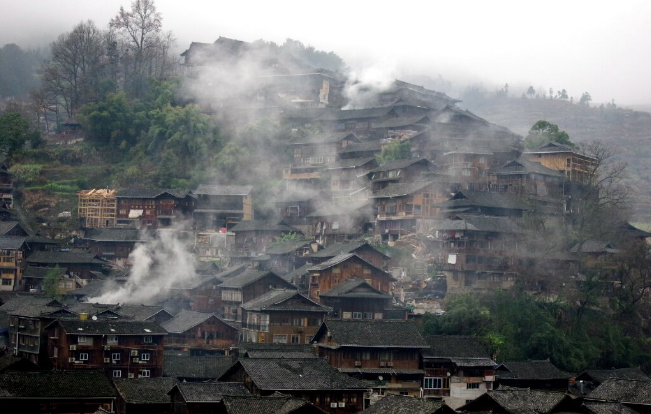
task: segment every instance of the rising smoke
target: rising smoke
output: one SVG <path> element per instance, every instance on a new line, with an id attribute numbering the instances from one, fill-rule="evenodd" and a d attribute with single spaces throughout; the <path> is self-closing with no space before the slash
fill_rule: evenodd
<path id="1" fill-rule="evenodd" d="M 146 241 L 136 246 L 129 257 L 129 261 L 133 264 L 125 284 L 120 286 L 114 283 L 107 283 L 101 295 L 87 300 L 94 303 L 127 304 L 153 304 L 167 297 L 171 290 L 193 282 L 197 277 L 195 270 L 194 258 L 189 249 L 189 243 L 180 239 L 180 227 L 173 229 L 157 231 L 154 236 L 144 235 Z"/>

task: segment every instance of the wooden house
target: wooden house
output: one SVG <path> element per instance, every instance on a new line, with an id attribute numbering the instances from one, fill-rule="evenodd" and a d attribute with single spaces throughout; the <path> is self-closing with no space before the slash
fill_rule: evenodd
<path id="1" fill-rule="evenodd" d="M 174 350 L 165 353 L 163 376 L 174 378 L 181 382 L 208 382 L 215 381 L 233 365 L 235 356 L 231 355 L 226 356 L 222 355 L 192 355 L 188 352 Z"/>
<path id="2" fill-rule="evenodd" d="M 196 197 L 196 207 L 193 213 L 194 224 L 195 230 L 218 230 L 223 228 L 229 230 L 238 223 L 245 221 L 254 219 L 253 198 L 253 187 L 249 185 L 200 185 L 193 193 Z"/>
<path id="3" fill-rule="evenodd" d="M 60 319 L 45 327 L 45 332 L 48 339 L 47 348 L 53 368 L 61 370 L 104 370 L 107 376 L 117 378 L 127 378 L 158 377 L 162 376 L 164 339 L 167 333 L 162 327 L 154 322 L 144 321 Z"/>
<path id="4" fill-rule="evenodd" d="M 340 283 L 328 291 L 323 292 L 319 294 L 320 301 L 323 305 L 331 307 L 333 310 L 331 314 L 333 318 L 348 319 L 386 319 L 385 311 L 391 307 L 392 301 L 392 297 L 389 293 L 383 292 L 372 287 L 366 280 L 362 279 L 353 278 Z"/>
<path id="5" fill-rule="evenodd" d="M 202 275 L 198 275 L 193 279 L 185 281 L 183 284 L 173 289 L 173 293 L 178 293 L 188 301 L 190 310 L 199 312 L 220 314 L 223 310 L 222 295 L 219 287 L 225 278 L 234 277 L 245 271 L 244 266 L 235 266 L 227 269 L 222 272 Z"/>
<path id="6" fill-rule="evenodd" d="M 28 249 L 26 242 L 26 237 L 20 236 L 0 236 L 0 291 L 24 290 L 23 276 L 24 262 L 24 258 Z"/>
<path id="7" fill-rule="evenodd" d="M 437 222 L 430 230 L 432 236 L 428 238 L 428 243 L 437 260 L 438 264 L 446 277 L 448 289 L 461 287 L 465 288 L 482 289 L 508 288 L 514 285 L 516 276 L 515 259 L 518 251 L 523 249 L 522 242 L 522 237 L 525 231 L 513 221 L 506 217 L 477 216 L 473 215 L 458 215 L 451 219 Z"/>
<path id="8" fill-rule="evenodd" d="M 78 216 L 82 227 L 93 228 L 110 228 L 116 226 L 117 206 L 116 191 L 108 189 L 94 189 L 90 190 L 84 190 L 77 193 L 78 197 Z"/>
<path id="9" fill-rule="evenodd" d="M 116 412 L 127 414 L 157 414 L 169 412 L 170 406 L 170 399 L 168 392 L 179 382 L 174 378 L 163 378 L 141 378 L 135 379 L 113 378 L 113 384 L 118 392 L 117 407 Z"/>
<path id="10" fill-rule="evenodd" d="M 435 168 L 434 164 L 425 158 L 409 158 L 411 159 L 392 161 L 384 164 L 367 172 L 367 176 L 371 182 L 373 192 L 383 189 L 392 183 L 410 183 L 416 181 L 422 181 L 424 174 L 429 172 Z"/>
<path id="11" fill-rule="evenodd" d="M 578 391 L 580 395 L 584 395 L 588 394 L 597 387 L 610 378 L 626 380 L 632 380 L 647 381 L 651 380 L 640 368 L 637 367 L 633 368 L 626 368 L 598 370 L 594 369 L 586 370 L 577 375 L 573 384 L 571 382 L 571 390 Z"/>
<path id="12" fill-rule="evenodd" d="M 100 259 L 95 253 L 80 253 L 60 251 L 53 252 L 45 251 L 38 251 L 32 253 L 25 261 L 27 265 L 38 267 L 59 267 L 68 269 L 71 275 L 75 275 L 79 276 L 85 272 L 101 272 L 107 265 L 107 261 Z"/>
<path id="13" fill-rule="evenodd" d="M 102 372 L 79 371 L 75 372 L 48 371 L 40 372 L 13 372 L 0 374 L 0 406 L 6 413 L 51 413 L 55 414 L 86 413 L 105 412 L 110 413 L 115 412 L 116 406 L 117 393 L 110 379 Z"/>
<path id="14" fill-rule="evenodd" d="M 446 188 L 444 184 L 434 181 L 418 181 L 414 182 L 407 182 L 393 183 L 373 193 L 372 198 L 377 209 L 377 217 L 375 231 L 376 236 L 382 239 L 395 241 L 402 235 L 426 231 L 430 223 L 436 216 L 436 204 L 446 196 Z"/>
<path id="15" fill-rule="evenodd" d="M 374 266 L 382 269 L 386 269 L 390 258 L 365 240 L 355 240 L 345 243 L 337 243 L 331 244 L 323 249 L 311 254 L 309 258 L 310 261 L 315 264 L 319 264 L 331 259 L 341 254 L 353 253 Z"/>
<path id="16" fill-rule="evenodd" d="M 448 406 L 455 409 L 476 398 L 483 394 L 488 390 L 492 390 L 495 377 L 495 364 L 486 348 L 475 337 L 456 335 L 436 335 L 424 337 L 430 347 L 421 351 L 425 376 L 423 386 L 425 398 L 442 398 Z"/>
<path id="17" fill-rule="evenodd" d="M 550 197 L 559 198 L 564 196 L 563 191 L 564 175 L 560 172 L 546 167 L 540 163 L 531 161 L 524 156 L 522 156 L 516 160 L 510 161 L 498 169 L 491 171 L 489 179 L 491 192 L 511 192 L 522 196 L 531 195 L 539 197 Z"/>
<path id="18" fill-rule="evenodd" d="M 362 189 L 369 187 L 369 183 L 366 173 L 378 166 L 375 157 L 366 157 L 364 158 L 352 158 L 342 159 L 327 167 L 326 169 L 330 177 L 330 187 L 329 189 L 332 194 L 332 199 L 336 201 L 340 199 L 350 199 L 352 194 L 358 194 Z"/>
<path id="19" fill-rule="evenodd" d="M 445 218 L 449 218 L 461 213 L 477 215 L 496 216 L 501 216 L 508 217 L 519 223 L 525 212 L 533 208 L 523 199 L 512 193 L 497 193 L 466 190 L 460 190 L 447 200 L 437 203 L 432 207 L 440 209 L 440 217 Z"/>
<path id="20" fill-rule="evenodd" d="M 10 209 L 13 207 L 13 188 L 14 190 L 13 176 L 8 170 L 4 164 L 0 164 L 0 203 L 7 208 Z"/>
<path id="21" fill-rule="evenodd" d="M 364 200 L 352 202 L 352 201 L 339 200 L 338 202 L 329 203 L 322 205 L 319 209 L 308 215 L 308 219 L 311 226 L 311 234 L 321 245 L 328 245 L 357 239 L 371 232 L 373 214 L 372 207 L 368 201 Z"/>
<path id="22" fill-rule="evenodd" d="M 309 268 L 310 278 L 309 296 L 311 299 L 318 300 L 321 292 L 326 292 L 347 280 L 357 278 L 363 279 L 376 289 L 383 292 L 389 292 L 395 279 L 391 274 L 365 261 L 365 260 L 353 253 L 347 253 L 338 255 L 331 259 L 313 266 Z"/>
<path id="23" fill-rule="evenodd" d="M 617 409 L 628 413 L 635 412 L 647 414 L 651 411 L 648 406 L 651 404 L 651 381 L 638 379 L 609 378 L 604 381 L 585 397 L 585 405 L 587 405 L 595 411 L 603 408 L 605 402 L 612 403 L 605 407 Z"/>
<path id="24" fill-rule="evenodd" d="M 431 122 L 429 115 L 425 113 L 421 113 L 413 116 L 398 117 L 388 119 L 382 122 L 375 123 L 373 126 L 374 134 L 376 139 L 388 138 L 403 139 L 408 139 L 412 136 L 428 129 Z"/>
<path id="25" fill-rule="evenodd" d="M 551 392 L 532 389 L 508 388 L 510 389 L 500 389 L 488 391 L 477 398 L 469 401 L 464 405 L 459 407 L 458 411 L 469 413 L 489 412 L 502 413 L 509 413 L 526 411 L 547 414 L 565 412 L 583 412 L 585 407 L 579 408 L 575 401 L 568 395 L 564 392 Z"/>
<path id="26" fill-rule="evenodd" d="M 567 181 L 593 185 L 596 178 L 597 159 L 581 153 L 578 148 L 554 142 L 550 142 L 534 150 L 525 151 L 523 155 L 531 161 L 537 162 L 548 168 L 562 173 Z"/>
<path id="27" fill-rule="evenodd" d="M 160 324 L 169 334 L 164 345 L 168 349 L 187 349 L 193 354 L 227 354 L 230 347 L 238 343 L 239 337 L 239 330 L 234 326 L 218 317 L 212 313 L 205 313 L 186 310 L 183 310 L 171 319 Z"/>
<path id="28" fill-rule="evenodd" d="M 301 344 L 310 344 L 311 340 L 327 314 L 331 311 L 331 308 L 315 302 L 304 296 L 296 290 L 279 289 L 281 290 L 272 290 L 257 298 L 242 305 L 242 342 L 263 342 Z"/>
<path id="29" fill-rule="evenodd" d="M 129 188 L 118 190 L 115 196 L 117 201 L 117 215 L 116 220 L 117 226 L 134 226 L 138 228 L 151 229 L 169 227 L 181 220 L 190 217 L 195 207 L 195 200 L 189 191 L 154 189 Z"/>
<path id="30" fill-rule="evenodd" d="M 71 276 L 66 268 L 56 267 L 43 267 L 27 266 L 23 272 L 23 277 L 22 290 L 33 293 L 42 291 L 43 287 L 43 281 L 51 274 L 52 274 L 59 279 L 58 290 L 65 293 L 76 290 L 81 287 L 81 280 Z"/>
<path id="31" fill-rule="evenodd" d="M 568 382 L 573 375 L 561 370 L 554 365 L 548 360 L 508 361 L 503 361 L 495 370 L 496 380 L 496 387 L 504 386 L 522 388 L 526 388 L 542 390 L 552 390 L 563 391 L 567 390 Z"/>
<path id="32" fill-rule="evenodd" d="M 320 358 L 240 358 L 218 381 L 242 382 L 253 395 L 267 396 L 277 392 L 294 396 L 308 401 L 328 413 L 353 413 L 361 411 L 364 407 L 364 395 L 369 386 L 365 383 L 347 376 L 328 364 L 327 360 Z"/>
<path id="33" fill-rule="evenodd" d="M 222 296 L 223 309 L 222 314 L 225 321 L 242 321 L 242 315 L 241 305 L 254 299 L 259 297 L 273 289 L 296 289 L 296 287 L 271 271 L 257 270 L 249 268 L 245 271 L 233 277 L 225 278 L 224 282 L 218 286 Z"/>
<path id="34" fill-rule="evenodd" d="M 438 109 L 447 105 L 454 105 L 461 100 L 450 97 L 444 93 L 425 88 L 425 87 L 396 79 L 391 84 L 389 87 L 378 92 L 375 98 L 375 102 L 380 105 L 387 105 L 402 101 L 412 102 L 415 104 L 432 109 Z"/>
<path id="35" fill-rule="evenodd" d="M 324 126 L 329 130 L 344 133 L 355 133 L 357 136 L 364 137 L 371 135 L 374 124 L 383 122 L 389 119 L 400 116 L 396 107 L 390 106 L 379 107 L 360 109 L 336 110 L 330 111 L 320 117 L 315 121 Z"/>
<path id="36" fill-rule="evenodd" d="M 270 256 L 265 267 L 280 275 L 289 273 L 306 264 L 308 255 L 313 252 L 314 249 L 319 247 L 316 243 L 308 240 L 289 240 L 275 243 L 266 249 L 266 255 Z"/>
<path id="37" fill-rule="evenodd" d="M 235 233 L 235 247 L 237 254 L 249 256 L 255 256 L 266 253 L 266 249 L 277 239 L 282 236 L 292 233 L 301 234 L 300 230 L 286 224 L 280 220 L 276 219 L 274 220 L 250 220 L 239 223 L 232 228 L 231 232 Z"/>
<path id="38" fill-rule="evenodd" d="M 139 230 L 130 228 L 90 228 L 85 231 L 83 239 L 88 242 L 90 252 L 103 259 L 108 261 L 112 261 L 118 264 L 127 264 L 127 259 L 137 244 L 145 241 L 145 237 L 142 236 Z"/>
<path id="39" fill-rule="evenodd" d="M 275 203 L 277 215 L 281 220 L 289 225 L 301 228 L 305 221 L 307 216 L 316 209 L 318 203 L 311 197 L 296 196 L 294 197 L 284 197 L 276 201 Z"/>
<path id="40" fill-rule="evenodd" d="M 26 237 L 30 236 L 23 226 L 18 221 L 12 220 L 4 220 L 0 222 L 0 236 L 9 236 L 22 237 Z"/>
<path id="41" fill-rule="evenodd" d="M 333 320 L 327 319 L 321 326 L 313 339 L 316 344 L 319 356 L 325 358 L 330 365 L 351 376 L 369 382 L 374 391 L 383 395 L 390 394 L 400 394 L 420 397 L 424 371 L 420 370 L 420 351 L 430 347 L 420 334 L 415 322 L 400 320 Z"/>
<path id="42" fill-rule="evenodd" d="M 339 160 L 358 158 L 368 158 L 373 157 L 374 159 L 376 154 L 380 154 L 382 149 L 381 140 L 366 140 L 361 143 L 351 144 L 344 148 L 339 151 Z"/>
<path id="43" fill-rule="evenodd" d="M 247 388 L 243 384 L 236 382 L 180 382 L 168 390 L 168 400 L 171 400 L 171 411 L 164 411 L 174 414 L 195 414 L 222 413 L 220 405 L 225 396 L 250 396 L 251 394 Z M 248 413 L 253 414 L 255 410 Z M 170 406 L 168 402 L 168 410 Z"/>

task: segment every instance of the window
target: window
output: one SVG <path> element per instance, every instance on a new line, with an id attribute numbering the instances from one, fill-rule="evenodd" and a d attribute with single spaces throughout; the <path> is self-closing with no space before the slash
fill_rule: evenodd
<path id="1" fill-rule="evenodd" d="M 287 335 L 274 335 L 273 338 L 273 343 L 287 343 Z"/>
<path id="2" fill-rule="evenodd" d="M 78 344 L 82 344 L 89 343 L 90 342 L 88 337 L 86 336 L 78 336 L 77 342 Z"/>
<path id="3" fill-rule="evenodd" d="M 141 370 L 140 375 L 141 378 L 148 378 L 152 375 L 151 374 L 150 370 L 146 369 L 142 369 L 144 370 Z"/>
<path id="4" fill-rule="evenodd" d="M 424 388 L 427 389 L 439 389 L 444 388 L 443 386 L 444 382 L 444 378 L 428 377 L 427 376 L 424 380 Z"/>
<path id="5" fill-rule="evenodd" d="M 294 344 L 299 344 L 300 342 L 300 335 L 291 335 L 291 343 Z"/>
<path id="6" fill-rule="evenodd" d="M 144 361 L 149 361 L 150 359 L 151 354 L 149 353 L 142 353 L 140 359 Z"/>
<path id="7" fill-rule="evenodd" d="M 480 384 L 478 383 L 467 383 L 466 386 L 467 389 L 478 389 L 480 388 Z"/>
<path id="8" fill-rule="evenodd" d="M 118 344 L 118 339 L 117 335 L 108 335 L 107 338 L 107 344 L 111 345 L 112 344 Z"/>
<path id="9" fill-rule="evenodd" d="M 153 342 L 153 340 L 152 336 L 144 336 L 143 339 L 143 343 L 149 344 Z"/>
<path id="10" fill-rule="evenodd" d="M 120 359 L 120 353 L 112 353 L 111 358 L 114 361 L 119 361 Z"/>
<path id="11" fill-rule="evenodd" d="M 7 286 L 13 285 L 12 284 L 13 280 L 12 279 L 4 278 L 2 280 L 2 285 Z"/>
<path id="12" fill-rule="evenodd" d="M 352 313 L 353 319 L 362 319 L 362 313 L 360 312 L 354 312 Z"/>
<path id="13" fill-rule="evenodd" d="M 373 319 L 373 313 L 371 312 L 364 312 L 363 314 L 363 318 L 366 319 Z"/>
<path id="14" fill-rule="evenodd" d="M 112 373 L 112 377 L 115 378 L 121 378 L 122 374 L 121 370 L 113 370 Z"/>
<path id="15" fill-rule="evenodd" d="M 352 317 L 352 313 L 350 312 L 343 312 L 342 314 L 342 318 L 345 319 L 351 319 Z"/>
<path id="16" fill-rule="evenodd" d="M 82 361 L 88 361 L 89 357 L 89 354 L 87 353 L 79 353 L 79 360 Z"/>

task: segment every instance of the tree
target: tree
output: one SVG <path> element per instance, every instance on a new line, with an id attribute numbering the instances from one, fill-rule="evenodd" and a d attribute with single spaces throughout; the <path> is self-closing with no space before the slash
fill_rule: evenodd
<path id="1" fill-rule="evenodd" d="M 565 131 L 561 131 L 557 125 L 544 120 L 540 120 L 533 125 L 524 141 L 525 147 L 529 149 L 534 149 L 546 144 L 549 142 L 554 142 L 575 147 L 575 146 L 570 140 L 569 136 Z"/>
<path id="2" fill-rule="evenodd" d="M 52 269 L 53 270 L 48 271 L 42 283 L 42 290 L 44 295 L 51 298 L 57 299 L 61 297 L 63 292 L 60 287 L 60 283 L 63 272 L 62 272 L 60 267 L 58 265 Z"/>
<path id="3" fill-rule="evenodd" d="M 591 96 L 589 92 L 585 92 L 581 95 L 579 103 L 582 105 L 590 106 L 589 105 L 592 100 Z"/>
<path id="4" fill-rule="evenodd" d="M 535 88 L 534 90 L 533 86 L 529 86 L 529 87 L 526 93 L 530 96 L 528 97 L 533 97 L 536 93 Z"/>
<path id="5" fill-rule="evenodd" d="M 0 152 L 10 157 L 17 151 L 23 148 L 28 141 L 40 142 L 40 133 L 31 129 L 29 124 L 19 113 L 5 113 L 0 118 Z"/>
<path id="6" fill-rule="evenodd" d="M 557 99 L 564 100 L 568 100 L 569 97 L 567 92 L 565 89 L 561 89 L 563 90 L 557 91 Z"/>
<path id="7" fill-rule="evenodd" d="M 381 154 L 375 156 L 379 164 L 385 164 L 385 163 L 397 160 L 407 159 L 411 157 L 411 145 L 409 141 L 410 140 L 401 141 L 397 141 L 397 140 L 390 143 L 383 148 Z"/>

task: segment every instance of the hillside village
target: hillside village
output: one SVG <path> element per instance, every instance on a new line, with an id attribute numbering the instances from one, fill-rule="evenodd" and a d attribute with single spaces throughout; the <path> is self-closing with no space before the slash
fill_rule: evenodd
<path id="1" fill-rule="evenodd" d="M 234 179 L 205 181 L 192 188 L 117 187 L 81 189 L 70 215 L 77 224 L 73 230 L 34 232 L 24 223 L 13 175 L 6 166 L 0 169 L 1 214 L 0 309 L 0 406 L 29 412 L 206 413 L 390 413 L 517 412 L 598 414 L 613 410 L 632 414 L 649 412 L 651 381 L 641 367 L 584 366 L 580 372 L 568 372 L 549 358 L 505 361 L 485 337 L 431 333 L 426 326 L 446 317 L 450 299 L 510 290 L 551 302 L 556 298 L 577 298 L 589 284 L 594 295 L 585 309 L 596 309 L 610 297 L 629 298 L 631 307 L 648 303 L 648 282 L 645 272 L 620 274 L 622 255 L 635 253 L 651 234 L 630 224 L 624 215 L 617 215 L 617 195 L 603 178 L 609 171 L 599 147 L 581 148 L 552 141 L 525 151 L 522 136 L 460 108 L 456 98 L 397 79 L 381 90 L 359 86 L 356 100 L 345 90 L 350 82 L 339 73 L 314 67 L 303 61 L 260 50 L 259 45 L 221 37 L 211 44 L 193 43 L 183 54 L 183 75 L 205 94 L 192 99 L 204 113 L 234 127 L 268 117 L 296 132 L 281 145 L 291 162 L 264 167 L 282 183 L 273 192 L 259 192 L 247 173 L 252 166 L 235 166 Z M 205 80 L 214 68 L 235 68 L 255 60 L 255 76 L 225 94 L 217 79 Z M 84 126 L 70 119 L 67 146 L 83 144 Z M 648 323 L 644 310 L 634 309 L 642 324 Z M 255 210 L 262 203 L 273 207 L 263 212 Z"/>

